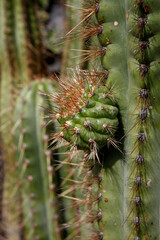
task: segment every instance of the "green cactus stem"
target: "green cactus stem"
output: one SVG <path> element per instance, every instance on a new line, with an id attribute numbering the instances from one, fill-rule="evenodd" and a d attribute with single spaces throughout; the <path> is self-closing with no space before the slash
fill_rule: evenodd
<path id="1" fill-rule="evenodd" d="M 159 55 L 160 43 L 159 31 L 160 27 L 159 18 L 159 12 L 160 4 L 158 0 L 106 0 L 90 1 L 82 5 L 81 14 L 82 20 L 68 31 L 69 43 L 76 29 L 75 37 L 80 25 L 89 31 L 91 25 L 90 36 L 97 35 L 100 46 L 94 45 L 94 41 L 90 38 L 89 49 L 82 49 L 80 44 L 81 53 L 78 57 L 81 63 L 94 58 L 101 57 L 93 63 L 89 62 L 89 70 L 75 70 L 66 78 L 64 69 L 57 93 L 49 94 L 54 108 L 51 112 L 51 120 L 58 120 L 53 138 L 51 144 L 55 158 L 51 159 L 50 150 L 47 151 L 47 139 L 46 128 L 41 128 L 42 119 L 45 113 L 36 106 L 44 104 L 42 96 L 37 95 L 39 87 L 47 92 L 43 84 L 35 82 L 30 88 L 23 91 L 16 109 L 14 131 L 18 157 L 17 165 L 10 164 L 12 174 L 16 172 L 20 180 L 19 183 L 15 178 L 16 200 L 19 204 L 18 212 L 23 224 L 20 235 L 26 234 L 26 238 L 68 240 L 72 239 L 99 240 L 153 240 L 160 238 L 159 217 L 159 154 L 159 127 L 160 123 L 159 110 Z M 5 33 L 3 24 L 0 25 L 1 37 L 0 45 L 3 59 L 9 52 L 11 57 L 15 54 L 9 49 L 5 52 Z M 1 0 L 1 22 L 10 24 L 10 20 L 6 21 L 3 2 Z M 10 75 L 10 61 L 6 61 L 2 66 L 9 70 L 3 73 L 5 77 Z M 80 30 L 80 36 L 76 38 L 83 41 L 85 37 L 84 32 Z M 10 225 L 16 227 L 20 224 L 16 220 Z M 24 95 L 28 101 L 21 101 Z M 38 36 L 33 25 L 32 31 Z M 121 148 L 116 144 L 121 141 Z M 8 93 L 12 90 L 9 84 Z M 111 143 L 116 149 L 110 148 Z M 58 216 L 58 210 L 63 214 Z M 16 232 L 14 237 L 20 236 Z M 16 61 L 14 68 L 18 67 Z M 50 218 L 54 215 L 54 221 Z M 8 233 L 10 240 L 12 235 Z M 63 221 L 58 220 L 61 216 Z M 95 22 L 95 14 L 97 18 Z"/>
<path id="2" fill-rule="evenodd" d="M 127 166 L 128 174 L 128 185 L 133 187 L 128 189 L 127 193 L 129 197 L 128 205 L 128 220 L 132 221 L 130 225 L 130 230 L 128 226 L 128 239 L 134 237 L 139 237 L 140 239 L 152 237 L 152 239 L 159 238 L 159 225 L 157 221 L 159 217 L 157 215 L 157 207 L 159 207 L 159 198 L 157 194 L 158 188 L 158 174 L 157 176 L 159 158 L 157 154 L 159 140 L 157 139 L 159 121 L 159 117 L 157 109 L 157 101 L 154 101 L 154 98 L 158 98 L 159 93 L 155 90 L 159 88 L 158 78 L 159 66 L 158 68 L 159 54 L 158 48 L 159 50 L 158 32 L 153 29 L 152 30 L 154 15 L 159 12 L 159 1 L 146 1 L 148 2 L 132 3 L 133 7 L 130 13 L 128 21 L 128 29 L 129 31 L 128 38 L 132 44 L 134 37 L 135 41 L 133 45 L 129 45 L 129 66 L 130 82 L 129 95 L 137 86 L 137 96 L 131 97 L 130 95 L 130 102 L 131 104 L 129 110 L 132 117 L 133 121 L 128 124 L 130 129 L 133 125 L 137 125 L 130 133 L 128 139 L 128 146 L 130 153 L 128 160 L 131 164 Z M 134 209 L 131 213 L 131 205 Z"/>
<path id="3" fill-rule="evenodd" d="M 107 82 L 117 81 L 116 87 L 120 89 L 117 92 L 119 106 L 125 133 L 124 149 L 126 155 L 124 163 L 121 156 L 114 156 L 114 160 L 105 166 L 102 183 L 102 189 L 105 190 L 101 207 L 104 214 L 101 224 L 106 239 L 153 239 L 159 238 L 158 217 L 156 212 L 159 208 L 158 185 L 158 154 L 157 156 L 159 139 L 157 137 L 157 128 L 159 124 L 159 118 L 156 103 L 153 99 L 158 97 L 157 89 L 159 88 L 158 77 L 157 73 L 159 68 L 157 63 L 159 58 L 158 48 L 159 48 L 157 28 L 152 25 L 156 22 L 156 16 L 159 10 L 159 5 L 158 1 L 131 1 L 108 1 L 108 2 L 101 0 L 99 10 L 97 15 L 99 23 L 103 24 L 103 30 L 100 36 L 100 40 L 103 46 L 107 46 L 106 54 L 103 58 L 103 64 L 109 72 Z M 108 159 L 107 154 L 105 159 Z"/>
<path id="4" fill-rule="evenodd" d="M 99 10 L 97 13 L 97 19 L 99 23 L 103 29 L 99 37 L 99 41 L 102 46 L 107 48 L 106 54 L 102 58 L 102 64 L 104 68 L 108 71 L 108 75 L 106 81 L 106 86 L 115 85 L 115 92 L 118 104 L 120 114 L 119 119 L 120 123 L 119 126 L 119 130 L 117 136 L 119 140 L 124 134 L 122 128 L 126 125 L 127 119 L 126 110 L 128 101 L 127 98 L 128 81 L 127 58 L 127 52 L 126 48 L 127 44 L 126 15 L 126 4 L 124 0 L 120 2 L 116 0 L 110 1 L 101 0 L 99 3 Z M 125 162 L 124 157 L 120 152 L 104 149 L 104 155 L 101 186 L 99 191 L 102 193 L 102 201 L 100 201 L 100 206 L 103 216 L 100 222 L 100 231 L 102 231 L 105 239 L 109 240 L 116 239 L 126 239 L 125 233 L 125 222 L 126 218 L 125 205 L 125 191 L 124 187 L 125 182 L 124 177 L 125 177 L 124 166 Z M 121 150 L 123 147 L 123 143 L 122 141 Z"/>
<path id="5" fill-rule="evenodd" d="M 65 221 L 65 216 L 63 200 L 59 200 L 57 193 L 60 194 L 59 187 L 61 183 L 61 179 L 59 175 L 59 171 L 55 171 L 56 159 L 58 158 L 53 159 L 51 149 L 48 149 L 49 138 L 48 131 L 54 131 L 54 125 L 50 126 L 48 124 L 48 118 L 46 119 L 48 111 L 52 109 L 51 103 L 44 93 L 54 92 L 49 80 L 44 79 L 43 81 L 35 81 L 24 88 L 17 100 L 14 112 L 14 126 L 12 132 L 14 143 L 12 142 L 10 154 L 6 160 L 6 167 L 5 169 L 6 175 L 10 177 L 5 179 L 4 196 L 3 205 L 5 221 L 5 226 L 7 237 L 7 239 L 20 239 L 61 240 L 65 238 L 66 234 L 66 230 L 61 228 L 61 224 Z"/>

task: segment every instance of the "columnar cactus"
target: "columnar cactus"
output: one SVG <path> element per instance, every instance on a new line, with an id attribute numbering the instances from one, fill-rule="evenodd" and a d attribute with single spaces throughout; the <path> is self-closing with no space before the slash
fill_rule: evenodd
<path id="1" fill-rule="evenodd" d="M 159 12 L 160 4 L 158 0 L 89 0 L 76 8 L 80 18 L 66 35 L 69 43 L 75 40 L 80 49 L 78 57 L 80 65 L 66 78 L 64 67 L 57 92 L 48 93 L 51 99 L 46 101 L 52 102 L 49 107 L 51 114 L 47 111 L 54 123 L 50 132 L 54 131 L 53 137 L 49 142 L 54 154 L 54 159 L 51 160 L 50 151 L 47 147 L 48 136 L 44 132 L 46 128 L 41 128 L 43 112 L 38 109 L 38 105 L 45 105 L 42 96 L 38 95 L 38 89 L 43 89 L 46 93 L 45 84 L 36 82 L 23 91 L 15 111 L 14 126 L 12 130 L 15 142 L 14 150 L 17 154 L 17 162 L 11 169 L 12 176 L 15 180 L 14 197 L 19 200 L 18 211 L 19 220 L 12 221 L 11 227 L 21 226 L 20 232 L 14 232 L 15 239 L 30 239 L 51 240 L 55 239 L 116 240 L 136 240 L 159 239 L 160 235 L 159 224 L 159 175 L 159 111 L 158 107 L 159 97 L 159 27 Z M 5 40 L 3 23 L 0 27 L 1 34 L 1 49 L 4 50 Z M 1 56 L 5 57 L 9 53 L 15 51 L 2 51 Z M 4 9 L 2 4 L 1 13 L 2 22 L 4 20 Z M 10 62 L 2 63 L 7 70 Z M 82 41 L 89 44 L 83 48 Z M 5 76 L 9 76 L 7 71 L 2 71 Z M 8 232 L 8 239 L 13 236 Z M 70 62 L 77 65 L 72 58 Z M 24 57 L 19 53 L 19 59 Z M 19 180 L 14 175 L 15 170 Z M 13 69 L 16 69 L 18 60 Z M 10 9 L 10 3 L 6 6 Z M 18 72 L 23 74 L 24 72 L 20 70 Z M 41 189 L 37 183 L 41 183 Z M 7 20 L 9 26 L 11 21 Z M 22 64 L 22 69 L 26 66 Z M 67 56 L 71 56 L 70 52 Z"/>
<path id="2" fill-rule="evenodd" d="M 41 82 L 42 74 L 45 74 L 44 65 L 42 58 L 43 50 L 37 17 L 37 2 L 23 1 L 10 1 L 0 0 L 1 19 L 0 24 L 0 61 L 1 75 L 0 88 L 1 92 L 0 97 L 0 107 L 1 123 L 0 130 L 2 134 L 3 144 L 3 157 L 5 166 L 1 168 L 1 193 L 1 220 L 1 228 L 0 238 L 15 239 L 55 239 L 53 232 L 57 227 L 58 230 L 59 216 L 55 222 L 51 218 L 57 215 L 56 211 L 60 208 L 56 203 L 56 210 L 52 212 L 52 205 L 51 201 L 53 200 L 56 187 L 52 182 L 53 172 L 52 166 L 50 166 L 52 157 L 51 153 L 47 148 L 48 136 L 45 132 L 46 127 L 42 127 L 43 120 L 39 105 L 43 102 L 39 94 L 39 90 L 47 91 L 50 84 L 46 79 L 46 83 L 35 83 L 24 89 L 17 103 L 17 99 L 20 92 L 23 87 L 36 78 Z M 6 178 L 2 181 L 3 171 L 5 171 Z M 61 239 L 62 233 L 58 234 L 56 239 Z M 23 97 L 29 98 L 25 102 Z M 37 182 L 41 185 L 37 188 Z M 29 146 L 31 152 L 27 151 Z M 45 221 L 40 220 L 45 217 Z M 30 142 L 31 138 L 34 141 Z"/>
<path id="3" fill-rule="evenodd" d="M 105 84 L 101 86 L 105 93 L 107 87 L 111 88 L 115 86 L 114 92 L 119 111 L 119 124 L 116 136 L 121 141 L 122 145 L 121 150 L 124 153 L 109 150 L 102 148 L 101 153 L 104 151 L 104 161 L 101 156 L 95 160 L 103 164 L 102 182 L 99 186 L 103 197 L 98 203 L 103 216 L 99 220 L 99 235 L 88 234 L 87 239 L 103 239 L 109 239 L 159 239 L 158 217 L 156 214 L 159 205 L 158 188 L 158 173 L 159 169 L 158 162 L 158 146 L 159 142 L 156 131 L 158 131 L 159 122 L 157 100 L 158 102 L 158 74 L 159 48 L 158 33 L 159 25 L 158 21 L 159 5 L 158 1 L 120 1 L 114 0 L 110 1 L 102 0 L 100 1 L 89 1 L 89 5 L 84 5 L 82 9 L 84 16 L 83 20 L 84 28 L 90 24 L 90 16 L 96 14 L 98 23 L 97 28 L 102 30 L 98 34 L 102 50 L 95 50 L 94 46 L 89 50 L 82 53 L 83 61 L 102 55 L 102 67 L 99 72 L 104 68 L 108 72 Z M 90 144 L 87 146 L 78 139 L 82 139 L 86 142 L 92 139 L 98 142 L 99 138 L 93 134 L 101 125 L 101 117 L 98 110 L 94 111 L 94 106 L 87 108 L 88 101 L 94 104 L 92 100 L 96 94 L 95 92 L 89 99 L 81 105 L 81 99 L 77 94 L 79 101 L 76 101 L 72 93 L 73 104 L 71 110 L 75 106 L 75 111 L 70 113 L 70 96 L 66 93 L 68 100 L 68 106 L 63 97 L 62 112 L 58 112 L 58 120 L 61 124 L 61 130 L 58 136 L 59 140 L 63 138 L 70 142 L 71 146 L 77 146 L 78 149 L 87 149 L 91 150 Z M 94 113 L 93 115 L 97 122 L 92 130 L 92 119 L 88 123 L 89 111 L 93 108 Z M 107 144 L 107 137 L 101 147 Z M 89 130 L 86 138 L 86 132 L 85 128 Z M 83 95 L 87 94 L 87 87 Z M 103 98 L 102 92 L 100 92 L 101 98 Z M 74 33 L 74 28 L 70 32 Z M 85 85 L 88 86 L 88 80 Z M 87 79 L 83 76 L 84 81 Z"/>
<path id="4" fill-rule="evenodd" d="M 107 63 L 112 65 L 110 69 L 108 64 L 109 74 L 107 82 L 116 76 L 114 69 L 119 69 L 117 77 L 117 86 L 124 90 L 127 88 L 127 92 L 119 97 L 119 105 L 125 132 L 125 148 L 126 160 L 125 164 L 118 162 L 106 169 L 104 187 L 109 188 L 105 195 L 108 203 L 103 202 L 106 212 L 109 211 L 105 216 L 103 226 L 105 230 L 104 235 L 111 239 L 159 239 L 159 229 L 157 220 L 156 209 L 159 204 L 159 198 L 157 194 L 158 188 L 158 173 L 159 169 L 157 152 L 158 148 L 157 128 L 159 120 L 155 97 L 158 100 L 158 92 L 153 88 L 158 88 L 158 75 L 159 43 L 157 42 L 158 32 L 154 25 L 156 21 L 159 25 L 156 16 L 159 10 L 159 1 L 128 1 L 128 7 L 125 2 L 112 1 L 108 4 L 101 0 L 98 16 L 99 20 L 106 21 L 108 27 L 105 36 L 101 35 L 102 40 L 108 37 L 110 43 L 108 47 L 108 59 L 106 54 Z M 115 57 L 119 58 L 123 57 L 123 65 L 114 58 L 114 50 L 118 47 Z M 128 99 L 127 111 L 125 110 L 123 102 Z M 117 171 L 117 177 L 112 176 L 112 171 Z M 109 5 L 114 7 L 114 12 L 110 10 Z M 103 10 L 106 3 L 106 11 Z M 110 17 L 114 17 L 112 23 Z M 120 12 L 124 13 L 122 18 Z M 102 14 L 101 13 L 101 2 L 102 4 Z M 121 50 L 121 45 L 123 48 L 123 53 Z M 106 185 L 110 180 L 110 184 Z M 116 191 L 112 191 L 113 187 Z M 119 170 L 115 167 L 118 166 Z"/>

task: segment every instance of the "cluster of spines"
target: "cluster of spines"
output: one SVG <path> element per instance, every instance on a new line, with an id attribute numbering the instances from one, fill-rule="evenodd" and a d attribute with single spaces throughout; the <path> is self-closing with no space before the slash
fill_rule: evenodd
<path id="1" fill-rule="evenodd" d="M 82 149 L 89 149 L 93 156 L 94 152 L 96 157 L 97 152 L 97 148 L 101 148 L 106 144 L 110 145 L 114 144 L 113 134 L 115 133 L 118 122 L 117 117 L 117 112 L 118 112 L 113 95 L 112 89 L 108 89 L 106 86 L 98 87 L 98 86 L 106 75 L 102 73 L 81 71 L 77 71 L 75 77 L 77 78 L 70 79 L 70 82 L 60 82 L 61 89 L 59 93 L 51 96 L 58 107 L 52 115 L 56 117 L 60 123 L 60 132 L 54 135 L 53 143 L 58 140 L 63 138 L 67 140 L 72 143 L 75 149 L 77 146 Z M 99 78 L 102 74 L 102 79 Z M 97 73 L 99 75 L 97 78 Z"/>
<path id="2" fill-rule="evenodd" d="M 147 17 L 149 13 L 149 6 L 145 5 L 145 1 L 136 0 L 133 7 L 137 12 L 137 16 L 134 21 L 136 21 L 136 28 L 133 34 L 135 40 L 138 44 L 137 48 L 134 55 L 135 59 L 138 61 L 139 67 L 139 82 L 138 86 L 139 90 L 138 97 L 138 103 L 134 111 L 139 111 L 138 115 L 138 119 L 134 126 L 137 130 L 137 140 L 133 149 L 132 152 L 137 154 L 134 160 L 135 162 L 132 171 L 129 176 L 129 179 L 134 179 L 134 183 L 132 187 L 131 195 L 131 199 L 129 205 L 129 213 L 127 218 L 132 221 L 134 225 L 130 233 L 127 238 L 129 240 L 132 235 L 138 235 L 133 239 L 138 240 L 144 239 L 142 238 L 147 236 L 147 230 L 146 226 L 147 216 L 145 210 L 145 203 L 143 197 L 145 189 L 144 186 L 147 185 L 146 177 L 145 158 L 145 146 L 148 136 L 146 129 L 147 125 L 147 120 L 149 116 L 149 113 L 152 108 L 150 105 L 150 85 L 149 80 L 150 60 L 148 56 L 148 50 L 150 45 L 149 38 L 153 34 L 150 29 L 150 35 L 147 34 L 148 31 L 146 29 L 148 28 L 147 21 Z M 130 208 L 132 204 L 132 208 Z"/>
<path id="3" fill-rule="evenodd" d="M 100 57 L 105 55 L 107 48 L 99 45 L 95 45 L 95 46 L 89 43 L 92 38 L 99 35 L 102 32 L 103 28 L 98 22 L 97 24 L 96 15 L 99 10 L 99 1 L 95 0 L 90 0 L 86 3 L 84 1 L 81 8 L 76 8 L 76 10 L 80 12 L 78 14 L 81 20 L 81 21 L 72 28 L 66 35 L 66 37 L 68 41 L 72 41 L 78 39 L 79 39 L 83 40 L 86 46 L 85 45 L 83 49 L 71 49 L 79 53 L 79 55 L 76 55 L 72 58 L 76 58 L 81 59 L 77 65 L 79 65 L 89 61 Z"/>

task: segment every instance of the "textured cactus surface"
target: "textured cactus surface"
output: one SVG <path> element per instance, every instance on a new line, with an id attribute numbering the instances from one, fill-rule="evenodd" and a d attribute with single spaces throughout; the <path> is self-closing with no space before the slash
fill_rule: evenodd
<path id="1" fill-rule="evenodd" d="M 158 182 L 159 176 L 158 135 L 159 121 L 158 104 L 159 78 L 158 74 L 159 70 L 158 64 L 159 58 L 159 37 L 158 33 L 159 25 L 158 21 L 159 5 L 158 1 L 120 1 L 114 0 L 110 1 L 102 0 L 98 2 L 94 1 L 89 2 L 88 9 L 95 10 L 98 23 L 102 30 L 98 35 L 99 41 L 103 49 L 106 48 L 105 53 L 99 54 L 98 50 L 94 52 L 94 58 L 101 55 L 103 69 L 109 71 L 105 82 L 107 86 L 100 86 L 105 91 L 106 87 L 115 85 L 115 95 L 119 110 L 119 121 L 118 130 L 116 136 L 121 142 L 121 149 L 123 153 L 112 150 L 108 151 L 106 147 L 101 150 L 101 154 L 104 150 L 104 157 L 100 157 L 100 162 L 103 163 L 102 176 L 102 181 L 99 186 L 99 191 L 103 197 L 98 203 L 102 213 L 102 217 L 99 221 L 99 235 L 92 235 L 93 239 L 102 239 L 102 232 L 105 239 L 159 239 L 159 231 L 157 210 L 159 209 L 159 191 Z M 93 130 L 97 131 L 104 124 L 100 124 L 102 119 L 99 111 L 95 109 L 93 98 L 96 94 L 89 98 L 89 103 L 93 101 L 93 106 L 87 107 L 88 101 L 85 107 L 80 108 L 80 112 L 73 115 L 68 113 L 68 115 L 58 121 L 62 124 L 61 138 L 62 136 L 72 144 L 76 142 L 78 147 L 82 148 L 82 144 L 79 144 L 77 135 L 87 141 L 93 138 L 95 142 L 99 140 L 98 136 L 93 136 L 94 132 L 91 127 L 87 138 L 84 126 L 89 129 L 92 124 L 92 120 L 85 122 L 82 117 L 88 118 L 92 115 L 90 111 L 94 110 L 94 121 L 96 118 L 96 126 Z M 84 21 L 84 27 L 88 25 L 89 11 L 84 3 L 83 8 L 87 22 Z M 88 53 L 83 55 L 85 61 L 93 57 Z M 107 145 L 106 137 L 103 142 L 102 146 Z M 95 45 L 91 45 L 90 51 L 93 51 Z M 107 114 L 104 120 L 107 125 Z M 90 239 L 89 235 L 85 238 Z M 83 110 L 85 114 L 83 117 Z"/>
<path id="2" fill-rule="evenodd" d="M 157 21 L 154 17 L 159 11 L 159 5 L 158 1 L 129 1 L 126 5 L 126 1 L 100 1 L 100 8 L 98 14 L 98 20 L 103 23 L 104 29 L 100 37 L 101 44 L 105 44 L 107 38 L 109 41 L 106 54 L 103 59 L 104 66 L 109 70 L 108 81 L 112 81 L 116 78 L 118 90 L 119 102 L 119 106 L 125 133 L 124 150 L 125 158 L 125 162 L 115 157 L 115 163 L 106 164 L 102 185 L 106 192 L 104 195 L 104 201 L 102 201 L 102 209 L 104 206 L 104 216 L 102 221 L 102 225 L 106 239 L 159 239 L 159 229 L 157 220 L 158 218 L 156 209 L 159 208 L 158 186 L 159 158 L 157 153 L 158 149 L 159 141 L 157 137 L 159 121 L 159 118 L 155 99 L 159 98 L 155 88 L 159 88 L 157 73 L 159 70 L 158 64 L 159 54 L 158 31 L 151 26 Z"/>
<path id="3" fill-rule="evenodd" d="M 160 142 L 159 137 L 160 113 L 159 109 L 160 71 L 159 61 L 160 53 L 159 21 L 160 7 L 160 0 L 91 0 L 80 3 L 72 1 L 68 3 L 71 10 L 75 10 L 76 14 L 66 36 L 66 41 L 62 72 L 57 89 L 48 93 L 49 81 L 41 82 L 36 81 L 22 91 L 14 112 L 14 124 L 12 131 L 14 138 L 14 146 L 8 155 L 10 159 L 7 163 L 12 163 L 6 169 L 13 181 L 7 181 L 3 178 L 2 188 L 3 196 L 0 206 L 0 220 L 5 220 L 3 224 L 10 227 L 7 231 L 2 228 L 2 234 L 7 239 L 60 240 L 82 239 L 87 240 L 160 240 L 159 213 L 160 204 L 159 171 Z M 29 51 L 30 47 L 24 48 L 25 36 L 31 40 L 31 45 L 41 47 L 41 41 L 38 37 L 40 33 L 36 27 L 34 11 L 37 5 L 32 6 L 28 1 L 23 9 L 21 1 L 11 1 L 7 4 L 0 0 L 1 7 L 0 42 L 1 53 L 0 57 L 2 73 L 1 88 L 11 102 L 15 93 L 11 91 L 13 85 L 6 81 L 21 83 L 19 75 L 28 81 L 28 73 L 30 66 L 35 75 L 42 72 L 41 52 L 35 58 L 38 64 L 35 68 L 24 56 L 23 52 L 33 59 L 33 55 Z M 15 199 L 10 206 L 10 211 L 8 215 L 6 201 L 11 187 L 11 199 Z M 65 67 L 77 65 L 78 60 L 80 65 L 71 71 L 67 77 Z M 21 24 L 30 29 L 30 37 L 25 32 Z M 8 39 L 13 45 L 5 45 L 6 34 Z M 73 48 L 79 48 L 78 52 L 67 49 L 69 45 Z M 21 17 L 28 16 L 28 21 L 20 22 Z M 45 116 L 53 124 L 46 126 Z M 44 5 L 46 1 L 39 1 L 40 5 Z M 7 104 L 3 101 L 3 110 Z M 9 13 L 6 18 L 5 8 Z M 39 90 L 46 92 L 39 95 Z M 14 66 L 10 65 L 14 58 Z M 45 106 L 42 110 L 39 106 Z M 7 58 L 6 62 L 1 60 Z M 50 145 L 48 149 L 48 140 Z"/>

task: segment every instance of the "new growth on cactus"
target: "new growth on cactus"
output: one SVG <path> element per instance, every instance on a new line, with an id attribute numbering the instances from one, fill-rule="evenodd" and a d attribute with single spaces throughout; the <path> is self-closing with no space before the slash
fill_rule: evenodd
<path id="1" fill-rule="evenodd" d="M 60 88 L 59 92 L 51 97 L 56 105 L 55 116 L 58 120 L 61 125 L 60 131 L 58 135 L 56 134 L 56 140 L 61 138 L 61 137 L 67 140 L 76 147 L 80 149 L 89 149 L 93 152 L 95 148 L 95 155 L 97 148 L 102 148 L 103 146 L 112 142 L 111 138 L 113 137 L 117 127 L 118 123 L 117 115 L 118 111 L 113 94 L 113 89 L 109 89 L 105 86 L 101 86 L 103 80 L 104 82 L 105 73 L 100 73 L 88 71 L 83 71 L 77 70 L 72 77 L 69 78 L 69 80 L 65 79 L 65 82 L 60 82 Z"/>

